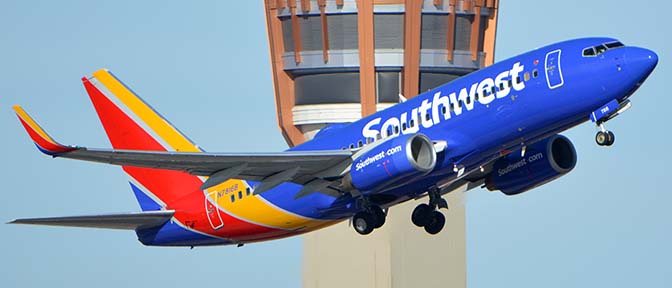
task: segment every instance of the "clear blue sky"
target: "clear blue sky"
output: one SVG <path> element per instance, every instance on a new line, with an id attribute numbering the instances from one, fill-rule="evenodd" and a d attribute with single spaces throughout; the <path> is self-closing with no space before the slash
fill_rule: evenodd
<path id="1" fill-rule="evenodd" d="M 203 147 L 211 151 L 279 151 L 286 147 L 276 125 L 262 0 L 248 1 L 173 2 L 107 1 L 103 4 L 89 1 L 2 1 L 0 12 L 0 130 L 5 137 L 0 175 L 4 187 L 0 204 L 0 221 L 22 217 L 134 211 L 139 210 L 120 168 L 60 159 L 53 160 L 35 151 L 11 110 L 11 105 L 21 103 L 56 137 L 66 143 L 108 148 L 109 144 L 79 79 L 102 66 L 111 70 Z M 672 107 L 672 100 L 663 82 L 672 76 L 668 61 L 671 33 L 667 19 L 672 6 L 669 1 L 501 1 L 496 59 L 503 59 L 555 41 L 584 36 L 613 36 L 628 44 L 652 48 L 661 58 L 657 69 L 633 99 L 633 108 L 607 125 L 616 133 L 616 144 L 610 149 L 594 145 L 594 129 L 589 123 L 564 133 L 574 141 L 580 158 L 576 169 L 568 175 L 545 186 L 512 198 L 478 189 L 467 194 L 467 262 L 469 287 L 672 287 L 672 223 L 672 194 L 668 185 L 670 154 L 666 107 Z M 228 287 L 249 286 L 292 287 L 301 286 L 301 237 L 235 248 L 157 248 L 141 246 L 133 232 L 28 226 L 0 225 L 0 287 L 89 287 L 208 285 Z"/>

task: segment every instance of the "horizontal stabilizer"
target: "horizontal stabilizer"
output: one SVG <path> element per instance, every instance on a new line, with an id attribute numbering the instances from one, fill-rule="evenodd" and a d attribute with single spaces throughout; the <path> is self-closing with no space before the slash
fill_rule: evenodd
<path id="1" fill-rule="evenodd" d="M 61 226 L 79 227 L 88 228 L 104 228 L 111 229 L 134 230 L 141 228 L 147 228 L 160 225 L 170 220 L 174 213 L 174 210 L 165 210 L 161 211 L 151 211 L 116 214 L 92 215 L 42 218 L 35 218 L 17 219 L 7 224 L 29 224 L 38 225 Z"/>

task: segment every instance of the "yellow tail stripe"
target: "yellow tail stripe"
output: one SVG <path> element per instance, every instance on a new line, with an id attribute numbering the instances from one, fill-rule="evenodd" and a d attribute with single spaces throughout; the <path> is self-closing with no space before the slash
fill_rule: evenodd
<path id="1" fill-rule="evenodd" d="M 93 73 L 93 76 L 99 81 L 152 129 L 158 135 L 169 145 L 176 151 L 183 152 L 202 152 L 199 148 L 192 143 L 171 125 L 167 122 L 151 108 L 124 85 L 120 82 L 105 69 L 101 69 Z"/>

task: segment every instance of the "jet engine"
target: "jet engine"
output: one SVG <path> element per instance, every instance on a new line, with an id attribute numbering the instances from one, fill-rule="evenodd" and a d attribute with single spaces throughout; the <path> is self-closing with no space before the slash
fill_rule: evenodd
<path id="1" fill-rule="evenodd" d="M 560 135 L 555 135 L 526 147 L 526 153 L 512 153 L 496 161 L 492 171 L 486 179 L 486 186 L 490 191 L 499 190 L 507 195 L 515 195 L 552 181 L 569 172 L 575 167 L 577 157 L 575 149 L 573 145 L 569 139 Z"/>
<path id="2" fill-rule="evenodd" d="M 409 134 L 392 138 L 375 145 L 368 146 L 354 155 L 350 170 L 343 181 L 348 187 L 363 191 L 369 191 L 404 177 L 427 173 L 433 170 L 436 164 L 436 152 L 432 141 L 422 134 Z"/>

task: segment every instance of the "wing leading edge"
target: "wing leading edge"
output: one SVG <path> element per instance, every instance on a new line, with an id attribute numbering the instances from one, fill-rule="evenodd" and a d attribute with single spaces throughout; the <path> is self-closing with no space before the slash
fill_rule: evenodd
<path id="1" fill-rule="evenodd" d="M 346 172 L 352 161 L 352 152 L 341 150 L 262 153 L 219 153 L 148 151 L 104 149 L 92 149 L 84 147 L 67 146 L 58 143 L 43 130 L 18 104 L 14 109 L 21 122 L 31 138 L 40 151 L 50 156 L 117 165 L 121 165 L 170 170 L 184 171 L 193 175 L 208 176 L 211 180 L 206 181 L 201 188 L 206 189 L 233 178 L 257 181 L 261 182 L 260 189 L 255 191 L 255 195 L 272 188 L 282 182 L 293 182 L 302 185 L 318 179 L 331 179 L 340 177 Z"/>

